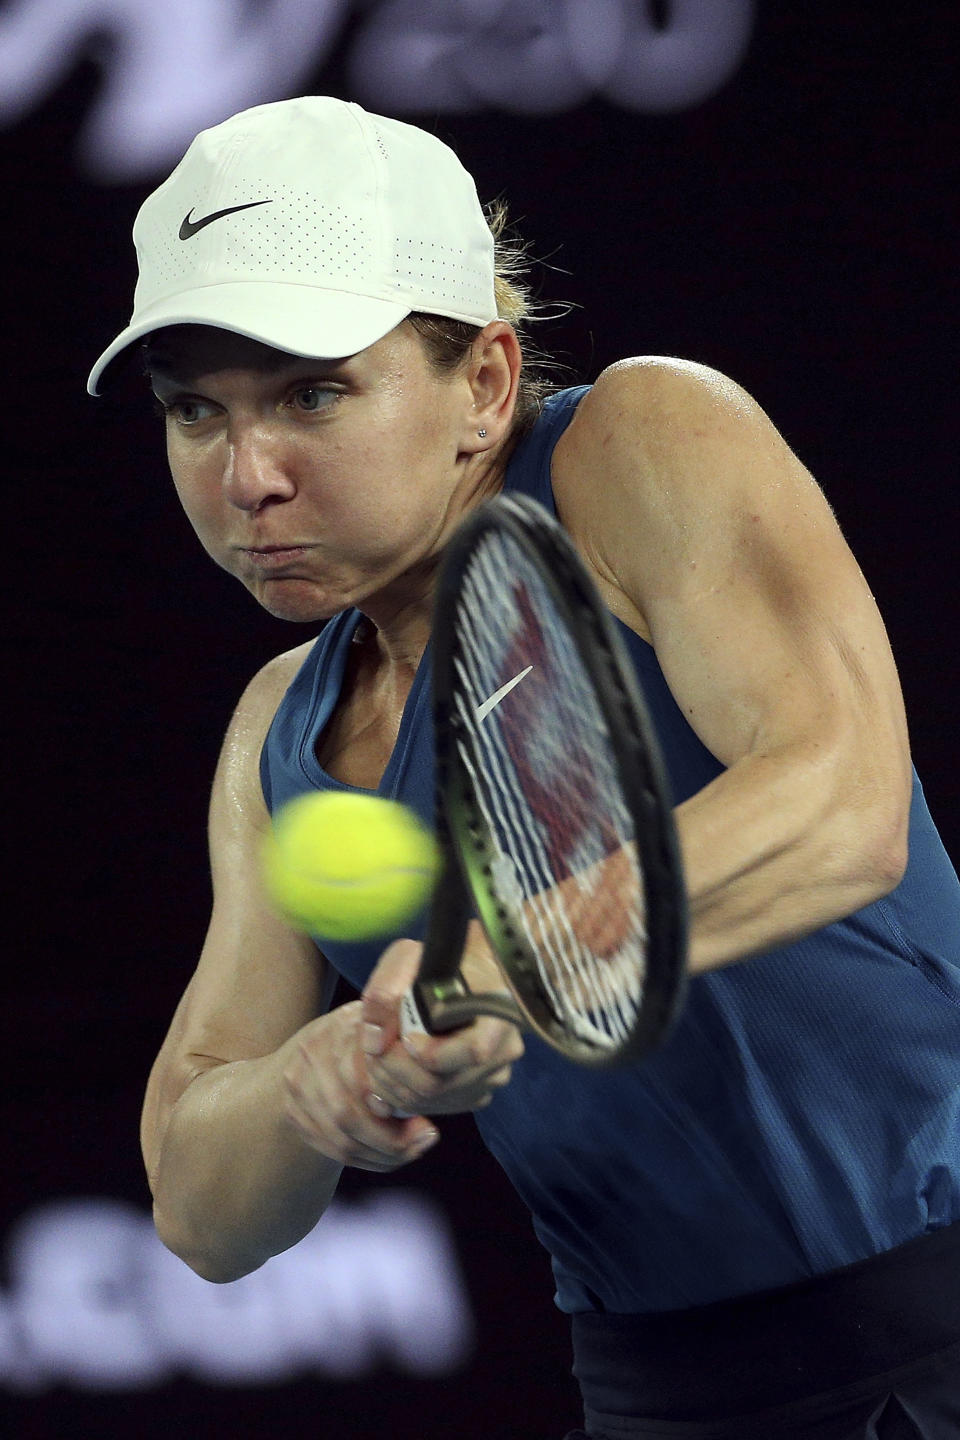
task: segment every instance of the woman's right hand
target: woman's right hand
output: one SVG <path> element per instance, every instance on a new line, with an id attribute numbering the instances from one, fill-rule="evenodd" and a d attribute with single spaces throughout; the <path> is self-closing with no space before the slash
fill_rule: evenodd
<path id="1" fill-rule="evenodd" d="M 286 1118 L 307 1145 L 342 1165 L 379 1172 L 389 1172 L 420 1158 L 439 1138 L 439 1133 L 426 1117 L 382 1117 L 373 1111 L 382 1108 L 372 1090 L 363 1047 L 362 1003 L 355 1000 L 305 1025 L 287 1044 L 288 1053 L 282 1072 Z"/>

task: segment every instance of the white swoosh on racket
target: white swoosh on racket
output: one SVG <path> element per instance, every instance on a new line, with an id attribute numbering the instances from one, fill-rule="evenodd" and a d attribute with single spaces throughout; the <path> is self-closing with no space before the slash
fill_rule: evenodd
<path id="1" fill-rule="evenodd" d="M 534 668 L 531 664 L 505 684 L 476 708 L 475 717 L 478 721 L 482 721 Z"/>

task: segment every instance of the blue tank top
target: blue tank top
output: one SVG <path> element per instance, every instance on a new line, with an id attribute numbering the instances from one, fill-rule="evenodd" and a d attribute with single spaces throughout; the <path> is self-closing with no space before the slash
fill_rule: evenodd
<path id="1" fill-rule="evenodd" d="M 632 1313 L 684 1308 L 803 1280 L 873 1255 L 960 1219 L 960 888 L 914 775 L 908 870 L 893 894 L 796 943 L 692 979 L 685 1008 L 666 1046 L 638 1066 L 619 1072 L 581 1070 L 532 1037 L 510 1083 L 476 1119 L 484 1139 L 533 1213 L 535 1230 L 552 1257 L 559 1305 L 563 1310 Z M 338 699 L 350 639 L 360 617 L 352 610 L 329 621 L 283 700 L 265 743 L 260 768 L 269 808 L 311 788 L 346 789 L 318 765 L 315 745 Z M 658 732 L 677 803 L 697 792 L 723 769 L 690 729 L 667 687 L 651 645 L 619 625 Z M 401 799 L 431 820 L 433 776 L 428 647 L 416 676 L 379 793 Z M 555 513 L 550 472 L 552 452 L 586 387 L 553 396 L 510 461 L 504 487 L 532 495 Z M 326 958 L 356 987 L 361 989 L 383 945 L 323 945 Z M 422 920 L 406 932 L 422 938 Z"/>

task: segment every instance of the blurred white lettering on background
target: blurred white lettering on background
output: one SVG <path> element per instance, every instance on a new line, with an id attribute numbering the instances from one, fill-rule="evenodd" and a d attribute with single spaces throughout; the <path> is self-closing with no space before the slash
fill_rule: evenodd
<path id="1" fill-rule="evenodd" d="M 720 89 L 742 62 L 753 30 L 755 0 L 357 0 L 370 15 L 359 25 L 349 56 L 350 94 L 371 109 L 394 115 L 468 112 L 491 107 L 519 114 L 556 114 L 599 96 L 626 108 L 649 112 L 678 111 L 700 103 Z M 90 176 L 104 182 L 131 182 L 167 169 L 178 159 L 195 133 L 242 108 L 295 94 L 328 59 L 355 5 L 345 0 L 170 0 L 11 0 L 0 12 L 0 123 L 10 124 L 40 105 L 86 56 L 102 70 L 102 85 L 79 137 L 79 162 Z"/>
<path id="2" fill-rule="evenodd" d="M 383 1365 L 419 1376 L 447 1375 L 470 1359 L 474 1322 L 445 1222 L 435 1207 L 419 1193 L 396 1189 L 372 1195 L 357 1203 L 336 1202 L 312 1234 L 250 1275 L 224 1286 L 202 1280 L 162 1246 L 148 1217 L 130 1205 L 101 1197 L 50 1203 L 23 1215 L 7 1239 L 9 1290 L 0 1293 L 0 1386 L 25 1394 L 62 1384 L 89 1391 L 131 1391 L 180 1375 L 217 1386 L 271 1383 L 309 1373 L 340 1380 L 355 1379 Z"/>

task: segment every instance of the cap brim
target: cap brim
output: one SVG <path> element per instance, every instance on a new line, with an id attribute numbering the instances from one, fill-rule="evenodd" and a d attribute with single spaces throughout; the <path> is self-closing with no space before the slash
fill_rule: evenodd
<path id="1" fill-rule="evenodd" d="M 213 286 L 181 293 L 134 314 L 131 322 L 104 351 L 91 370 L 87 383 L 88 393 L 96 395 L 106 368 L 128 347 L 159 329 L 174 325 L 195 324 L 224 329 L 290 354 L 333 359 L 355 354 L 382 338 L 411 312 L 408 304 L 352 294 L 289 284 L 255 284 L 246 282 Z"/>

